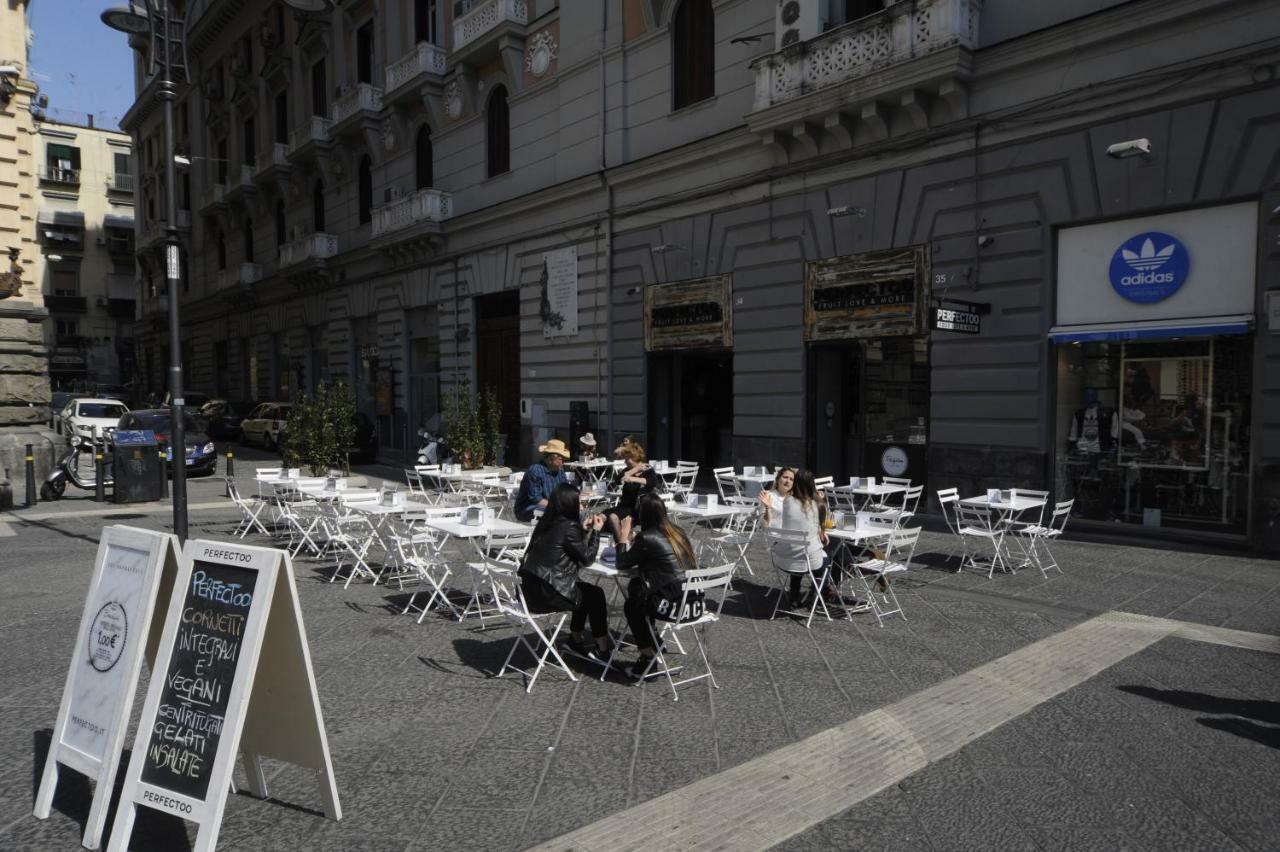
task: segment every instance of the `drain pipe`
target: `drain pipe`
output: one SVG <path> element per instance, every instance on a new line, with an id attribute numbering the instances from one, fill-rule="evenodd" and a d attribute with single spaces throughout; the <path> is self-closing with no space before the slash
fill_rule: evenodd
<path id="1" fill-rule="evenodd" d="M 601 375 L 600 365 L 603 359 L 608 359 L 609 367 L 606 392 L 607 404 L 607 435 L 606 452 L 614 446 L 614 391 L 612 369 L 613 318 L 612 265 L 612 220 L 613 192 L 607 174 L 607 145 L 606 140 L 607 120 L 606 54 L 608 43 L 609 0 L 602 4 L 602 18 L 599 67 L 599 172 L 605 193 L 604 230 L 604 272 L 602 285 L 597 272 L 598 286 L 604 286 L 606 303 L 605 342 L 603 353 L 597 352 L 598 374 L 598 394 Z M 597 271 L 599 268 L 600 254 L 597 250 Z"/>

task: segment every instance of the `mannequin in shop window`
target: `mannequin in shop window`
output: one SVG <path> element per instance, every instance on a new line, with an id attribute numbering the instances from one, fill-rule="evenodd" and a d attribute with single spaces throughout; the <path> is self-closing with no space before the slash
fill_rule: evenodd
<path id="1" fill-rule="evenodd" d="M 1114 447 L 1118 426 L 1114 411 L 1100 404 L 1096 389 L 1090 388 L 1085 390 L 1085 405 L 1076 411 L 1072 417 L 1068 440 L 1074 447 L 1077 452 L 1084 454 L 1094 454 L 1110 452 Z"/>

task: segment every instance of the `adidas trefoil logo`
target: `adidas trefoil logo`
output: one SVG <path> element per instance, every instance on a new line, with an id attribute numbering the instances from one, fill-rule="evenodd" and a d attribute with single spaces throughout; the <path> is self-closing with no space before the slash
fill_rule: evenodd
<path id="1" fill-rule="evenodd" d="M 1122 249 L 1122 256 L 1124 261 L 1130 268 L 1142 272 L 1149 272 L 1154 271 L 1165 265 L 1171 258 L 1176 248 L 1176 243 L 1171 243 L 1167 246 L 1157 251 L 1152 239 L 1148 237 L 1143 243 L 1138 254 L 1128 249 Z"/>

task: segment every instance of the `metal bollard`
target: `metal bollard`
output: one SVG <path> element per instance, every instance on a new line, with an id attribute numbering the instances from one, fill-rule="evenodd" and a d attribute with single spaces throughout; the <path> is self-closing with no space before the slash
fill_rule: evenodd
<path id="1" fill-rule="evenodd" d="M 162 440 L 159 444 L 159 455 L 160 463 L 159 467 L 160 475 L 160 499 L 168 499 L 169 495 L 168 468 L 166 445 Z"/>
<path id="2" fill-rule="evenodd" d="M 26 444 L 25 460 L 26 480 L 26 506 L 29 508 L 35 505 L 37 501 L 37 490 L 35 480 L 35 472 L 33 444 Z"/>
<path id="3" fill-rule="evenodd" d="M 94 427 L 93 444 L 95 471 L 95 479 L 94 502 L 105 502 L 105 472 L 104 457 L 105 440 L 99 437 L 98 427 Z"/>
<path id="4" fill-rule="evenodd" d="M 226 452 L 226 475 L 227 483 L 225 496 L 229 498 L 231 495 L 231 481 L 234 477 L 234 457 L 232 452 L 229 448 Z"/>

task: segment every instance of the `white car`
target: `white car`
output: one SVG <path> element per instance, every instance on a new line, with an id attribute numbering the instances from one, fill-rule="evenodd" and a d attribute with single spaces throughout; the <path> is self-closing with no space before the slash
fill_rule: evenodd
<path id="1" fill-rule="evenodd" d="M 277 403 L 269 402 L 259 404 L 241 421 L 242 443 L 249 445 L 259 445 L 269 450 L 275 450 L 279 448 L 291 407 L 290 403 Z"/>
<path id="2" fill-rule="evenodd" d="M 93 437 L 95 426 L 100 436 L 114 431 L 121 417 L 129 411 L 128 407 L 119 400 L 102 398 L 76 398 L 69 401 L 60 413 L 61 433 L 69 439 L 80 437 Z"/>

